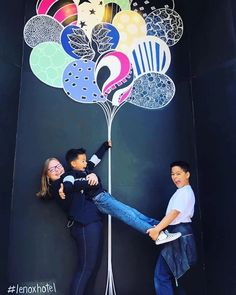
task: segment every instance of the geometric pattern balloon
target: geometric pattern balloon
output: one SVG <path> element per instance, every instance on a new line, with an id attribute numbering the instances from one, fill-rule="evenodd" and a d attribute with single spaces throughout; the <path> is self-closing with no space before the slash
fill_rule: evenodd
<path id="1" fill-rule="evenodd" d="M 63 87 L 62 80 L 63 73 L 65 68 L 70 61 L 74 60 L 68 55 L 67 55 L 60 44 L 53 42 L 45 42 L 39 44 L 32 49 L 30 56 L 30 66 L 35 76 L 40 80 L 46 84 L 50 86 L 61 88 Z"/>
<path id="2" fill-rule="evenodd" d="M 128 97 L 128 102 L 140 107 L 148 109 L 159 109 L 165 107 L 172 99 L 175 93 L 175 86 L 173 82 L 167 75 L 156 73 L 148 73 L 141 76 L 134 81 L 133 86 L 132 92 L 129 98 Z"/>
<path id="3" fill-rule="evenodd" d="M 139 13 L 140 14 L 145 18 L 148 14 L 157 9 L 156 5 L 157 4 L 153 2 L 155 1 L 149 0 L 133 0 L 131 4 L 131 10 L 132 10 Z"/>
<path id="4" fill-rule="evenodd" d="M 145 20 L 147 24 L 147 35 L 156 36 L 160 38 L 167 43 L 168 46 L 172 46 L 176 44 L 180 39 L 182 37 L 183 31 L 183 22 L 179 14 L 175 11 L 173 9 L 169 9 L 168 6 L 167 7 L 155 10 L 147 16 Z"/>
<path id="5" fill-rule="evenodd" d="M 60 35 L 63 29 L 63 27 L 60 23 L 50 16 L 44 15 L 36 15 L 29 19 L 25 25 L 24 30 L 24 39 L 28 46 L 32 47 L 32 48 L 41 43 L 50 41 L 59 43 L 60 45 Z"/>

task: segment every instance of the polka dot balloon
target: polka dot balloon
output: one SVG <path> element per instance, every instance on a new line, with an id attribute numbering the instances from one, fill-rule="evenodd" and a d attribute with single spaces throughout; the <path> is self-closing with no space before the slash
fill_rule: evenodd
<path id="1" fill-rule="evenodd" d="M 125 53 L 129 52 L 132 45 L 137 42 L 137 40 L 141 38 L 146 36 L 146 25 L 145 21 L 142 16 L 141 16 L 137 13 L 133 11 L 122 11 L 115 15 L 115 16 L 112 23 L 117 29 L 120 35 L 120 40 L 116 49 Z"/>

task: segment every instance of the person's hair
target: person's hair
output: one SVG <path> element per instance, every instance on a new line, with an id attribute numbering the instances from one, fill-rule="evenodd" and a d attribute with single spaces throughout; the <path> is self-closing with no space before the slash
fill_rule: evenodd
<path id="1" fill-rule="evenodd" d="M 174 161 L 176 162 L 172 162 L 170 165 L 170 171 L 173 167 L 177 166 L 180 167 L 183 171 L 188 172 L 190 172 L 190 167 L 189 163 L 188 163 L 185 161 Z"/>
<path id="2" fill-rule="evenodd" d="M 47 175 L 48 171 L 49 163 L 53 160 L 60 161 L 56 158 L 53 157 L 46 159 L 43 166 L 41 174 L 41 186 L 40 191 L 36 193 L 37 197 L 42 198 L 50 198 L 50 194 L 49 189 L 50 185 L 50 181 Z"/>
<path id="3" fill-rule="evenodd" d="M 79 154 L 80 155 L 86 154 L 86 150 L 84 148 L 80 148 L 78 149 L 72 149 L 68 150 L 65 157 L 67 163 L 71 168 L 71 162 L 75 160 Z"/>

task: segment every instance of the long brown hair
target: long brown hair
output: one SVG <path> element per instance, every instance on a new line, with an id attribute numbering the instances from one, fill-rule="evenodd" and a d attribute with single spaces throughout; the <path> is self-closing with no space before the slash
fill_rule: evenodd
<path id="1" fill-rule="evenodd" d="M 49 190 L 50 186 L 50 181 L 47 174 L 48 174 L 48 170 L 49 164 L 52 160 L 60 161 L 56 158 L 52 157 L 47 159 L 46 159 L 44 163 L 41 175 L 41 186 L 40 191 L 35 195 L 40 198 L 51 198 Z"/>

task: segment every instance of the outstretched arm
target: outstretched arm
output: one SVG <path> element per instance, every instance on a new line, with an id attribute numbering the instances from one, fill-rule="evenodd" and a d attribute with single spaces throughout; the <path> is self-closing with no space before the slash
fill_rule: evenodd
<path id="1" fill-rule="evenodd" d="M 147 232 L 151 238 L 155 241 L 156 241 L 159 235 L 159 233 L 174 221 L 180 213 L 180 211 L 173 209 L 161 220 L 159 224 L 157 224 L 154 228 L 150 228 Z"/>
<path id="2" fill-rule="evenodd" d="M 104 142 L 96 152 L 90 159 L 88 162 L 87 166 L 87 170 L 90 171 L 92 171 L 100 162 L 107 150 L 112 147 L 112 143 L 110 139 L 109 141 Z"/>

